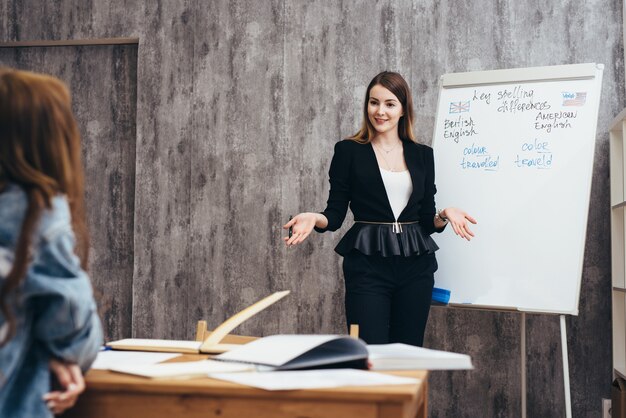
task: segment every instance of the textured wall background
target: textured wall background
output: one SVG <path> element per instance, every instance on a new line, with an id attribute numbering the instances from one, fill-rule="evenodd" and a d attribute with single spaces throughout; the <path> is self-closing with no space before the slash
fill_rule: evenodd
<path id="1" fill-rule="evenodd" d="M 86 178 L 86 200 L 91 243 L 90 263 L 89 270 L 99 304 L 99 309 L 108 340 L 122 338 L 132 333 L 132 286 L 134 235 L 134 202 L 135 174 L 137 75 L 137 45 L 103 45 L 99 46 L 79 46 L 0 48 L 0 64 L 27 70 L 44 72 L 55 75 L 65 81 L 73 93 L 72 104 L 82 137 L 82 155 Z"/>
<path id="2" fill-rule="evenodd" d="M 568 318 L 570 369 L 574 417 L 600 417 L 600 397 L 608 397 L 611 378 L 608 159 L 608 122 L 624 105 L 624 71 L 621 2 L 616 0 L 545 3 L 528 2 L 411 0 L 366 2 L 336 1 L 239 0 L 126 2 L 0 0 L 0 41 L 53 40 L 137 36 L 136 177 L 134 190 L 125 188 L 125 201 L 134 202 L 134 269 L 132 281 L 132 335 L 190 339 L 196 319 L 206 318 L 212 327 L 249 303 L 273 291 L 288 288 L 294 293 L 237 330 L 241 333 L 259 335 L 281 332 L 343 332 L 343 292 L 339 258 L 332 251 L 340 233 L 314 236 L 300 248 L 287 250 L 281 245 L 281 225 L 293 212 L 322 209 L 327 196 L 327 172 L 334 142 L 358 128 L 365 85 L 382 68 L 402 72 L 412 85 L 417 113 L 417 133 L 425 144 L 431 141 L 439 75 L 450 72 L 589 62 L 605 63 L 605 68 L 579 316 Z M 434 309 L 427 333 L 427 346 L 471 353 L 477 369 L 471 372 L 434 372 L 431 377 L 431 417 L 507 417 L 520 415 L 519 358 L 519 314 Z M 528 417 L 564 417 L 558 318 L 538 314 L 528 319 Z M 129 292 L 111 285 L 107 297 L 122 302 Z M 118 272 L 108 280 L 125 283 L 130 273 Z M 89 95 L 88 87 L 77 85 L 75 95 Z M 79 66 L 71 66 L 77 77 L 89 75 Z M 109 105 L 112 99 L 105 94 L 100 101 Z"/>

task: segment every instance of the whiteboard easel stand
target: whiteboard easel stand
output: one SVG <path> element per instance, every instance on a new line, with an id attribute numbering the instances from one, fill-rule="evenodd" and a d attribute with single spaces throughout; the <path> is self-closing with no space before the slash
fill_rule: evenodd
<path id="1" fill-rule="evenodd" d="M 563 368 L 564 388 L 565 395 L 566 413 L 566 418 L 570 418 L 572 417 L 570 389 L 569 372 L 568 351 L 567 347 L 566 324 L 565 319 L 565 315 L 561 314 L 560 317 L 561 339 L 562 353 Z"/>
<path id="2" fill-rule="evenodd" d="M 432 143 L 435 150 L 435 166 L 439 167 L 437 175 L 441 182 L 443 172 L 444 181 L 437 184 L 441 190 L 449 190 L 448 194 L 439 195 L 439 200 L 472 202 L 475 207 L 487 212 L 489 207 L 498 207 L 497 202 L 491 205 L 482 195 L 477 201 L 473 188 L 459 182 L 459 161 L 444 156 L 458 156 L 463 146 L 463 162 L 468 148 L 474 154 L 473 141 L 449 140 L 465 135 L 469 137 L 476 135 L 481 141 L 477 148 L 486 152 L 488 146 L 498 151 L 498 162 L 500 152 L 508 152 L 511 157 L 515 154 L 500 147 L 501 135 L 494 136 L 491 132 L 499 132 L 496 128 L 509 125 L 510 119 L 504 120 L 497 113 L 505 114 L 509 111 L 505 106 L 502 111 L 490 106 L 489 99 L 501 93 L 500 101 L 507 88 L 514 92 L 518 85 L 529 82 L 534 95 L 533 86 L 546 83 L 542 89 L 546 91 L 546 104 L 549 100 L 555 105 L 566 106 L 564 92 L 570 97 L 575 91 L 575 97 L 582 102 L 581 106 L 587 103 L 589 111 L 581 113 L 581 125 L 577 128 L 581 136 L 578 140 L 579 147 L 561 147 L 561 151 L 571 150 L 570 160 L 578 163 L 562 167 L 571 171 L 567 177 L 562 176 L 554 184 L 566 180 L 570 182 L 572 173 L 581 174 L 580 167 L 585 167 L 588 176 L 578 178 L 590 193 L 578 201 L 579 218 L 584 222 L 576 219 L 581 228 L 578 235 L 570 242 L 579 246 L 568 248 L 568 253 L 576 256 L 579 262 L 568 269 L 559 268 L 556 275 L 568 279 L 559 283 L 562 288 L 575 291 L 575 295 L 565 306 L 542 302 L 537 305 L 523 299 L 505 298 L 506 307 L 496 298 L 482 300 L 482 304 L 470 306 L 477 309 L 516 311 L 521 313 L 521 374 L 522 416 L 526 418 L 526 358 L 525 313 L 538 313 L 560 315 L 560 321 L 566 417 L 572 418 L 565 315 L 577 315 L 585 245 L 587 219 L 590 197 L 602 78 L 604 65 L 595 63 L 444 74 L 440 79 L 436 121 Z M 464 271 L 438 269 L 440 277 L 463 277 L 466 282 L 467 276 L 463 273 L 482 259 L 478 254 L 492 254 L 489 248 L 479 248 L 473 254 L 458 246 L 458 242 L 449 241 L 450 254 L 466 253 L 473 257 L 473 264 L 459 263 L 455 256 L 455 262 L 448 265 L 457 267 L 462 266 Z M 475 297 L 476 283 L 490 283 L 472 278 L 474 282 L 467 290 L 451 281 L 438 285 L 454 292 L 462 303 L 451 302 L 448 306 L 469 307 Z M 458 131 L 459 136 L 445 136 L 446 118 L 466 111 L 469 118 L 463 126 L 472 126 L 470 133 Z M 495 129 L 484 131 L 482 137 L 475 131 L 472 117 L 477 118 L 483 113 L 491 116 L 490 125 Z M 491 194 L 501 200 L 501 195 L 493 192 L 498 186 L 500 190 L 508 190 L 511 181 L 497 183 L 494 179 L 490 184 Z M 518 237 L 527 232 L 518 230 L 506 232 L 497 228 L 490 231 L 498 236 L 507 235 Z M 512 265 L 518 265 L 515 260 L 508 260 L 505 253 L 503 258 L 499 259 L 501 263 L 511 261 Z M 553 229 L 558 230 L 552 218 L 546 218 Z M 519 306 L 538 306 L 532 309 L 520 309 Z M 526 190 L 536 196 L 537 189 Z M 519 147 L 520 136 L 516 139 L 515 147 Z M 551 260 L 551 264 L 559 266 L 563 265 Z M 521 176 L 514 179 L 520 184 Z M 541 293 L 542 289 L 539 285 L 536 291 Z M 459 116 L 458 123 L 462 123 L 462 116 Z M 530 274 L 534 273 L 536 269 L 529 269 Z M 503 86 L 505 90 L 498 92 Z M 495 220 L 492 225 L 498 224 Z"/>
<path id="3" fill-rule="evenodd" d="M 570 387 L 568 353 L 565 315 L 560 313 L 561 346 L 562 348 L 562 359 L 564 387 L 566 418 L 572 418 Z M 527 402 L 526 379 L 526 312 L 522 311 L 521 314 L 521 325 L 520 323 L 521 333 L 520 347 L 521 355 L 521 402 L 522 418 L 527 418 Z"/>
<path id="4" fill-rule="evenodd" d="M 558 312 L 550 312 L 530 310 L 522 310 L 518 308 L 510 307 L 491 307 L 484 305 L 478 305 L 450 303 L 446 307 L 451 308 L 473 309 L 490 311 L 511 312 L 517 312 L 521 313 L 520 329 L 520 360 L 521 412 L 521 418 L 527 418 L 527 389 L 526 384 L 527 376 L 526 365 L 527 367 L 526 354 L 526 313 L 548 314 L 560 316 L 561 343 L 562 351 L 562 361 L 564 385 L 565 405 L 566 418 L 572 418 L 568 353 L 565 314 Z M 574 314 L 577 314 L 577 310 Z"/>
<path id="5" fill-rule="evenodd" d="M 520 343 L 521 361 L 521 402 L 522 418 L 526 418 L 527 414 L 527 402 L 526 379 L 526 317 L 526 313 L 522 311 L 521 316 L 521 338 Z"/>

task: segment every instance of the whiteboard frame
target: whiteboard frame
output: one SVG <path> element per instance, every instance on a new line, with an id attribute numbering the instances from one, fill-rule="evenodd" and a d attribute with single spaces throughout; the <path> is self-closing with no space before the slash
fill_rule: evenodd
<path id="1" fill-rule="evenodd" d="M 600 77 L 604 66 L 601 64 L 587 63 L 580 64 L 552 66 L 495 70 L 446 74 L 441 77 L 441 83 L 440 87 L 447 88 L 455 88 L 468 87 L 476 85 L 487 85 L 528 82 L 557 81 L 584 79 L 596 78 L 600 69 Z"/>
<path id="2" fill-rule="evenodd" d="M 589 176 L 586 187 L 587 193 L 586 197 L 588 209 L 590 203 L 597 134 L 597 127 L 601 94 L 604 65 L 596 63 L 575 64 L 480 71 L 474 72 L 452 73 L 445 74 L 440 77 L 436 116 L 435 121 L 439 120 L 439 114 L 441 97 L 443 90 L 484 85 L 490 85 L 531 82 L 561 81 L 583 79 L 595 79 L 595 87 L 597 92 L 596 99 L 593 104 L 593 116 L 595 137 L 593 138 L 594 146 L 590 157 L 592 171 Z M 456 303 L 447 305 L 454 308 L 471 309 L 494 311 L 539 313 L 560 315 L 564 314 L 577 316 L 579 312 L 580 294 L 581 289 L 589 209 L 585 213 L 583 221 L 586 226 L 582 242 L 582 256 L 579 262 L 577 283 L 574 309 L 566 311 L 543 309 L 535 309 L 495 305 L 476 304 L 462 304 Z M 433 135 L 431 144 L 435 150 L 437 129 L 433 129 Z"/>

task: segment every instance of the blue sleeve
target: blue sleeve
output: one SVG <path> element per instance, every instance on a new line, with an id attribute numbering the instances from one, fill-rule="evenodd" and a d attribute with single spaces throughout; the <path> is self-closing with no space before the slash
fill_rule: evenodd
<path id="1" fill-rule="evenodd" d="M 350 200 L 350 175 L 351 155 L 347 147 L 346 139 L 335 143 L 334 152 L 329 171 L 330 191 L 326 209 L 321 213 L 328 219 L 328 224 L 326 228 L 315 228 L 316 232 L 334 231 L 340 228 L 345 218 Z"/>
<path id="2" fill-rule="evenodd" d="M 425 168 L 425 190 L 420 209 L 419 217 L 421 226 L 424 232 L 430 235 L 434 232 L 441 232 L 446 228 L 447 224 L 440 228 L 435 228 L 434 221 L 434 217 L 436 212 L 435 199 L 436 189 L 435 180 L 434 156 L 432 147 L 424 147 L 425 151 L 425 156 L 424 160 Z"/>
<path id="3" fill-rule="evenodd" d="M 34 314 L 33 332 L 34 338 L 47 348 L 52 356 L 79 365 L 83 370 L 87 370 L 94 360 L 103 342 L 102 328 L 88 275 L 82 269 L 78 258 L 74 253 L 74 235 L 68 227 L 45 239 L 40 243 L 37 253 L 29 271 L 24 293 L 28 307 Z"/>

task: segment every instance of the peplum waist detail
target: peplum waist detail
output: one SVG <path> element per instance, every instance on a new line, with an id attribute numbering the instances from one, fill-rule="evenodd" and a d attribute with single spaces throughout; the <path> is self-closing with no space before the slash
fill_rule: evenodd
<path id="1" fill-rule="evenodd" d="M 430 235 L 427 235 L 423 232 L 419 223 L 402 224 L 402 231 L 399 233 L 394 232 L 394 228 L 393 224 L 378 223 L 360 223 L 356 222 L 348 231 L 335 248 L 335 252 L 344 257 L 353 250 L 357 250 L 366 255 L 380 255 L 384 257 L 397 256 L 407 257 L 435 253 L 439 248 Z"/>

